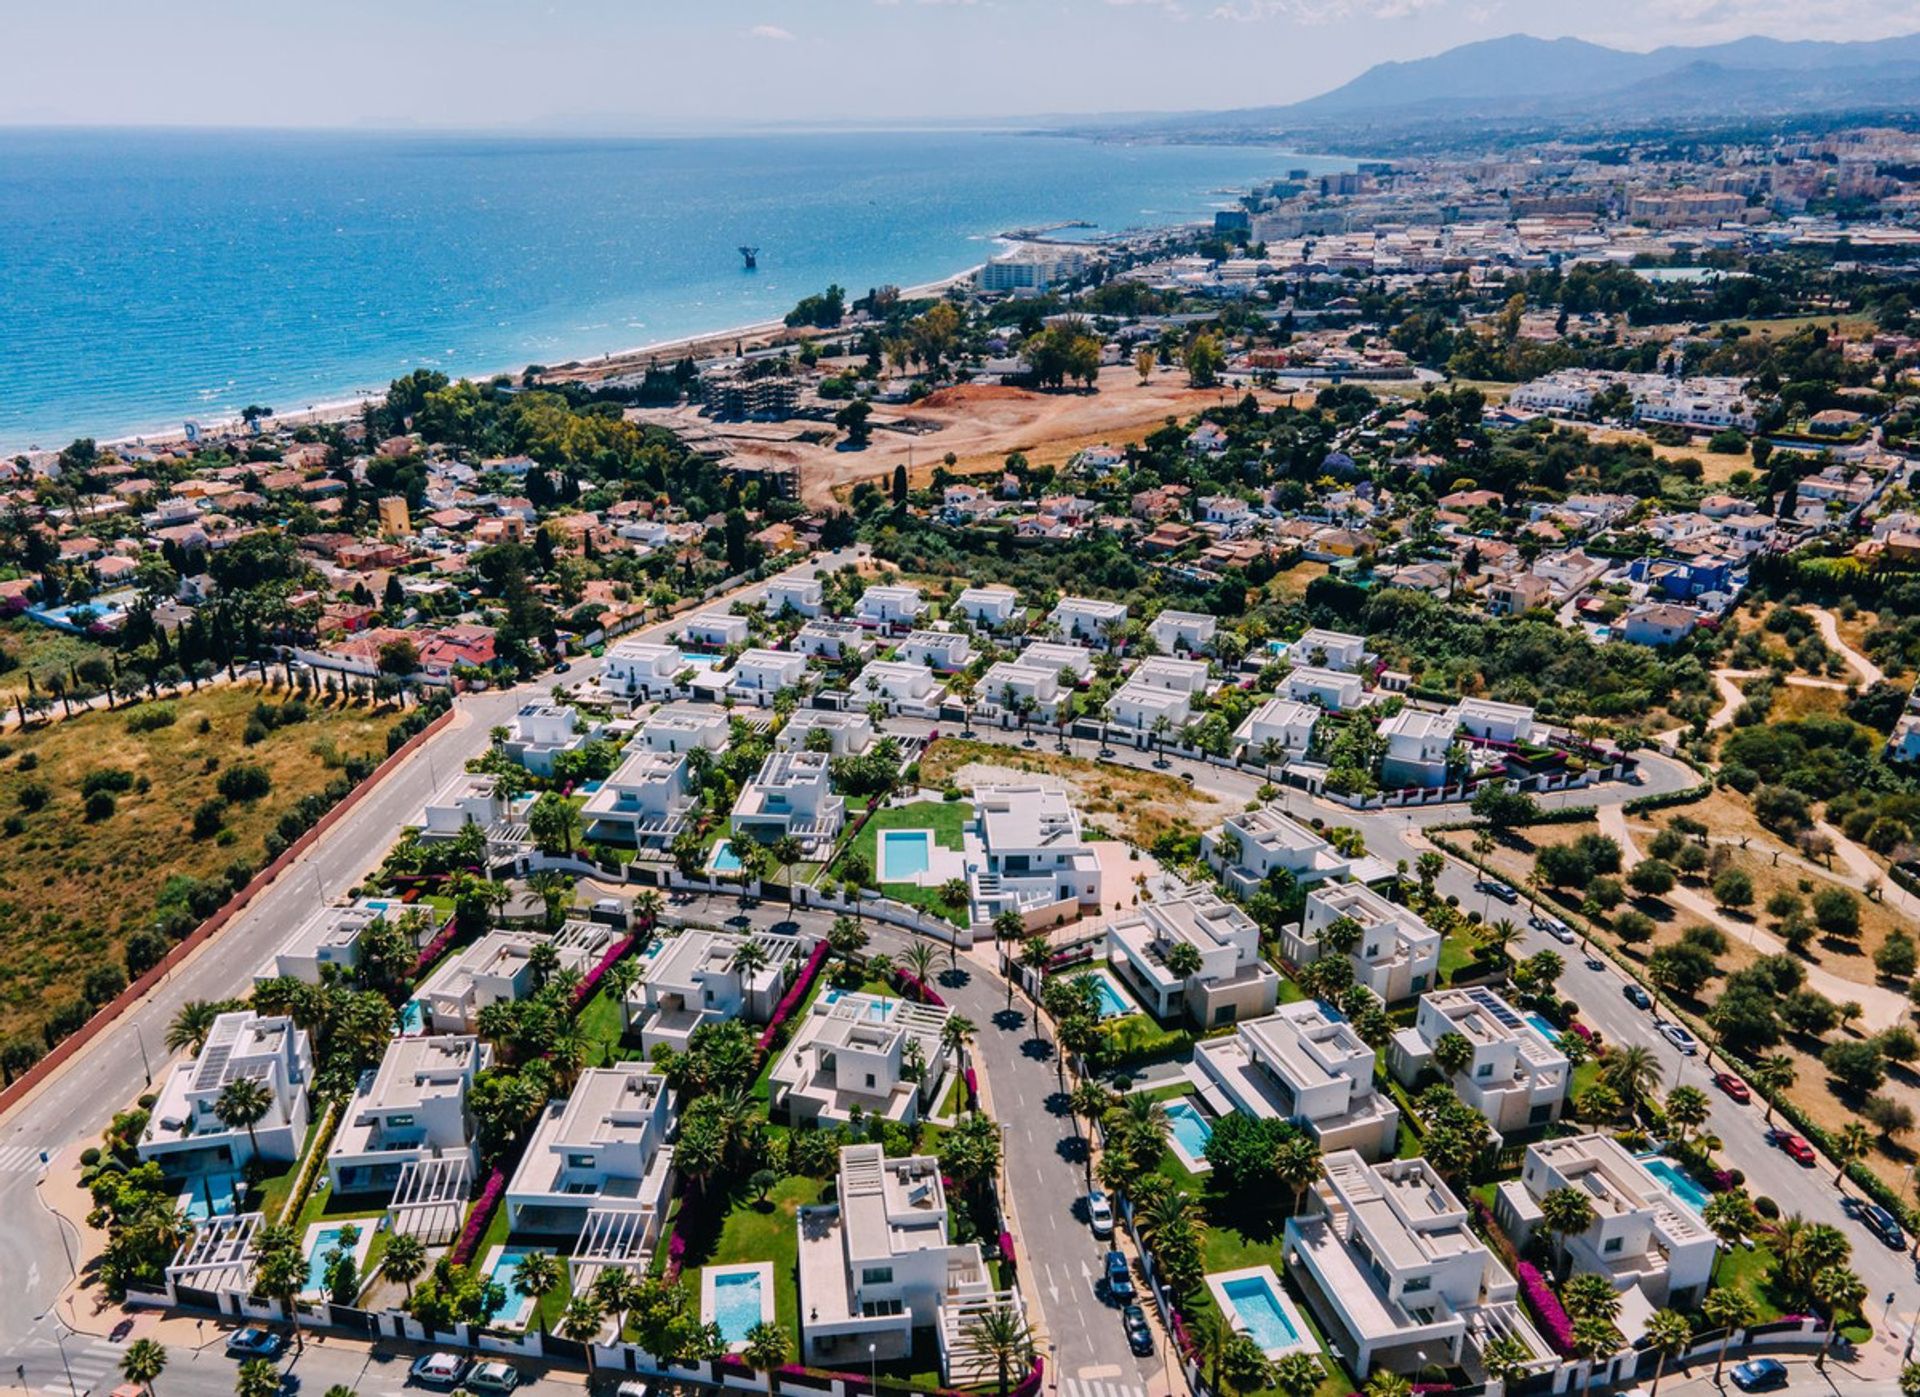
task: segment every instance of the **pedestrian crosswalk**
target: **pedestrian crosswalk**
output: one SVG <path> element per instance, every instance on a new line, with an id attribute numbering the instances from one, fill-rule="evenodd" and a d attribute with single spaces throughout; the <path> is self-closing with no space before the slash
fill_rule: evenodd
<path id="1" fill-rule="evenodd" d="M 60 1345 L 40 1338 L 7 1360 L 7 1371 L 0 1371 L 0 1382 L 11 1387 L 23 1380 L 27 1391 L 53 1397 L 71 1397 L 110 1392 L 120 1381 L 119 1365 L 126 1347 L 106 1339 L 74 1334 L 64 1340 L 64 1360 Z"/>
<path id="2" fill-rule="evenodd" d="M 1144 1387 L 1124 1383 L 1072 1378 L 1063 1378 L 1058 1386 L 1064 1397 L 1148 1397 Z"/>
<path id="3" fill-rule="evenodd" d="M 27 1145 L 0 1146 L 0 1174 L 32 1171 L 40 1168 L 41 1148 Z"/>

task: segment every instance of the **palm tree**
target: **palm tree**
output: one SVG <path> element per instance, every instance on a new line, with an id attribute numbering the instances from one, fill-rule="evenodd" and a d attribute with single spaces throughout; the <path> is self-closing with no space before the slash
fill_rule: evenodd
<path id="1" fill-rule="evenodd" d="M 155 1340 L 142 1338 L 130 1344 L 120 1363 L 121 1374 L 129 1382 L 140 1386 L 152 1397 L 153 1384 L 166 1367 L 168 1355 L 164 1346 Z"/>
<path id="2" fill-rule="evenodd" d="M 1229 1384 L 1244 1392 L 1270 1385 L 1287 1397 L 1313 1397 L 1324 1375 L 1318 1359 L 1308 1353 L 1298 1352 L 1288 1354 L 1276 1363 L 1270 1362 L 1250 1336 L 1242 1335 L 1235 1348 L 1244 1352 L 1247 1348 L 1258 1355 L 1265 1370 L 1247 1371 L 1252 1365 L 1230 1357 L 1226 1375 Z M 1236 1371 L 1243 1374 L 1246 1385 L 1235 1382 Z"/>
<path id="3" fill-rule="evenodd" d="M 1130 1094 L 1122 1098 L 1112 1123 L 1122 1149 L 1142 1171 L 1155 1167 L 1161 1158 L 1171 1134 L 1171 1119 L 1164 1105 L 1145 1092 Z"/>
<path id="4" fill-rule="evenodd" d="M 223 1087 L 214 1103 L 215 1115 L 230 1129 L 245 1127 L 248 1134 L 251 1156 L 259 1155 L 255 1127 L 274 1105 L 274 1095 L 266 1085 L 250 1077 L 236 1077 Z"/>
<path id="5" fill-rule="evenodd" d="M 1617 1350 L 1621 1339 L 1610 1321 L 1591 1315 L 1575 1319 L 1572 1326 L 1571 1337 L 1572 1356 L 1589 1364 Z"/>
<path id="6" fill-rule="evenodd" d="M 1334 919 L 1320 931 L 1318 939 L 1324 948 L 1337 954 L 1349 955 L 1358 947 L 1364 936 L 1364 927 L 1358 920 L 1350 916 L 1341 916 Z"/>
<path id="7" fill-rule="evenodd" d="M 1727 1350 L 1735 1333 L 1752 1325 L 1757 1317 L 1757 1307 L 1744 1291 L 1731 1288 L 1711 1288 L 1702 1303 L 1702 1314 L 1712 1326 L 1723 1333 L 1717 1353 L 1713 1381 L 1716 1388 L 1720 1385 L 1722 1368 Z"/>
<path id="8" fill-rule="evenodd" d="M 1649 1397 L 1655 1397 L 1668 1362 L 1673 1357 L 1685 1352 L 1693 1340 L 1692 1327 L 1685 1314 L 1669 1308 L 1663 1308 L 1653 1313 L 1646 1322 L 1645 1331 L 1647 1346 L 1657 1353 L 1657 1362 L 1654 1376 L 1649 1391 Z"/>
<path id="9" fill-rule="evenodd" d="M 1168 972 L 1185 982 L 1201 971 L 1203 958 L 1198 948 L 1182 938 L 1167 949 L 1162 958 Z"/>
<path id="10" fill-rule="evenodd" d="M 281 1374 L 273 1361 L 265 1358 L 257 1358 L 244 1361 L 239 1365 L 236 1378 L 236 1397 L 278 1397 L 282 1383 Z"/>
<path id="11" fill-rule="evenodd" d="M 766 1375 L 768 1397 L 773 1397 L 776 1371 L 790 1359 L 791 1350 L 787 1333 L 776 1324 L 761 1321 L 751 1326 L 746 1333 L 746 1345 L 740 1356 L 750 1369 L 757 1369 Z"/>
<path id="12" fill-rule="evenodd" d="M 637 895 L 632 906 L 632 920 L 643 929 L 650 929 L 657 923 L 665 904 L 658 891 L 646 890 Z"/>
<path id="13" fill-rule="evenodd" d="M 784 879 L 788 884 L 789 908 L 794 906 L 795 892 L 789 870 L 803 858 L 804 848 L 799 839 L 790 834 L 783 834 L 773 840 L 768 847 L 769 855 L 782 870 Z"/>
<path id="14" fill-rule="evenodd" d="M 172 1051 L 186 1051 L 197 1055 L 204 1046 L 215 1020 L 223 1013 L 241 1006 L 235 1003 L 224 1001 L 193 1000 L 182 1005 L 167 1028 L 164 1039 L 166 1047 Z"/>
<path id="15" fill-rule="evenodd" d="M 1472 1042 L 1459 1032 L 1447 1030 L 1433 1043 L 1432 1056 L 1435 1064 L 1450 1078 L 1466 1070 L 1472 1061 L 1474 1053 Z"/>
<path id="16" fill-rule="evenodd" d="M 1692 1131 L 1705 1124 L 1710 1114 L 1711 1103 L 1702 1088 L 1682 1084 L 1675 1087 L 1667 1095 L 1665 1109 L 1668 1122 L 1677 1128 L 1678 1137 L 1684 1142 Z"/>
<path id="17" fill-rule="evenodd" d="M 1383 1368 L 1373 1373 L 1364 1387 L 1365 1397 L 1412 1397 L 1412 1382 L 1402 1375 Z"/>
<path id="18" fill-rule="evenodd" d="M 1637 1116 L 1640 1107 L 1646 1099 L 1659 1089 L 1664 1071 L 1650 1047 L 1636 1045 L 1615 1046 L 1605 1057 L 1600 1067 L 1600 1079 L 1618 1094 L 1630 1114 Z"/>
<path id="19" fill-rule="evenodd" d="M 743 984 L 768 966 L 770 959 L 767 949 L 756 937 L 749 936 L 736 948 L 731 961 L 731 970 L 740 977 Z"/>
<path id="20" fill-rule="evenodd" d="M 1032 985 L 1030 996 L 1038 1005 L 1038 989 L 1043 975 L 1052 959 L 1052 949 L 1048 936 L 1037 933 L 1023 939 L 1020 956 L 1020 964 L 1032 973 Z"/>
<path id="21" fill-rule="evenodd" d="M 522 1255 L 515 1268 L 512 1285 L 515 1293 L 532 1300 L 537 1324 L 542 1335 L 546 1332 L 546 1322 L 540 1311 L 541 1301 L 559 1285 L 562 1278 L 561 1268 L 553 1253 L 546 1251 L 528 1251 Z"/>
<path id="22" fill-rule="evenodd" d="M 1850 1121 L 1828 1137 L 1828 1149 L 1839 1165 L 1836 1175 L 1836 1183 L 1844 1182 L 1847 1168 L 1854 1162 L 1863 1159 L 1871 1152 L 1873 1145 L 1872 1135 L 1862 1123 L 1856 1120 Z"/>
<path id="23" fill-rule="evenodd" d="M 1068 1103 L 1073 1115 L 1087 1121 L 1090 1133 L 1096 1123 L 1105 1118 L 1114 1105 L 1113 1093 L 1102 1083 L 1088 1076 L 1077 1082 L 1069 1094 Z M 1088 1164 L 1091 1169 L 1091 1151 L 1088 1151 Z"/>
<path id="24" fill-rule="evenodd" d="M 1823 1368 L 1834 1338 L 1837 1334 L 1839 1320 L 1842 1314 L 1856 1311 L 1867 1295 L 1867 1285 L 1851 1270 L 1842 1265 L 1830 1265 L 1813 1274 L 1810 1288 L 1813 1297 L 1823 1310 L 1827 1321 L 1827 1334 L 1817 1364 Z"/>
<path id="25" fill-rule="evenodd" d="M 1556 1240 L 1560 1253 L 1560 1262 L 1564 1264 L 1567 1238 L 1587 1231 L 1595 1223 L 1596 1215 L 1592 1205 L 1585 1194 L 1570 1187 L 1562 1187 L 1551 1191 L 1540 1200 L 1539 1206 L 1543 1223 Z"/>
<path id="26" fill-rule="evenodd" d="M 407 1299 L 411 1301 L 413 1283 L 426 1269 L 427 1259 L 425 1245 L 417 1235 L 395 1231 L 380 1262 L 380 1274 L 404 1284 Z"/>
<path id="27" fill-rule="evenodd" d="M 937 953 L 931 943 L 916 938 L 908 947 L 901 957 L 907 969 L 923 986 L 930 983 L 933 966 Z"/>
<path id="28" fill-rule="evenodd" d="M 1572 1277 L 1563 1284 L 1561 1291 L 1562 1301 L 1569 1315 L 1575 1318 L 1592 1318 L 1611 1324 L 1618 1319 L 1621 1306 L 1620 1298 L 1607 1277 L 1593 1272 L 1587 1272 Z"/>
<path id="29" fill-rule="evenodd" d="M 1777 1054 L 1762 1059 L 1755 1067 L 1751 1075 L 1755 1083 L 1768 1098 L 1764 1118 L 1766 1123 L 1771 1123 L 1774 1109 L 1773 1097 L 1791 1087 L 1797 1077 L 1797 1069 L 1792 1057 L 1786 1054 Z"/>
<path id="30" fill-rule="evenodd" d="M 600 1306 L 592 1294 L 577 1294 L 572 1297 L 560 1320 L 560 1331 L 563 1337 L 580 1342 L 585 1348 L 590 1379 L 593 1369 L 593 1341 L 600 1333 L 604 1320 Z"/>
<path id="31" fill-rule="evenodd" d="M 964 1015 L 954 1014 L 947 1019 L 941 1030 L 941 1042 L 943 1049 L 953 1056 L 957 1067 L 962 1065 L 966 1046 L 977 1029 L 973 1022 Z"/>
<path id="32" fill-rule="evenodd" d="M 1306 1192 L 1320 1176 L 1322 1167 L 1320 1147 L 1312 1137 L 1299 1132 L 1285 1141 L 1275 1153 L 1274 1166 L 1277 1180 L 1293 1191 L 1292 1211 L 1296 1216 L 1300 1213 Z"/>
<path id="33" fill-rule="evenodd" d="M 1743 1241 L 1754 1229 L 1756 1216 L 1751 1203 L 1744 1191 L 1738 1189 L 1710 1196 L 1702 1211 L 1702 1221 L 1721 1243 L 1721 1252 L 1716 1254 L 1713 1270 L 1717 1271 L 1719 1256 Z"/>
<path id="34" fill-rule="evenodd" d="M 1512 919 L 1502 918 L 1491 922 L 1483 923 L 1477 932 L 1475 938 L 1484 950 L 1504 961 L 1509 959 L 1509 948 L 1522 932 L 1520 928 Z"/>
<path id="35" fill-rule="evenodd" d="M 1481 1351 L 1482 1366 L 1489 1378 L 1509 1385 L 1521 1380 L 1535 1357 L 1525 1342 L 1514 1336 L 1503 1334 L 1489 1341 Z"/>
<path id="36" fill-rule="evenodd" d="M 1035 1340 L 1033 1331 L 1019 1311 L 1011 1307 L 996 1305 L 968 1320 L 963 1332 L 966 1343 L 973 1350 L 972 1365 L 978 1380 L 990 1372 L 996 1376 L 998 1394 L 1003 1397 L 1009 1392 L 1014 1366 L 1030 1367 L 1035 1358 Z"/>

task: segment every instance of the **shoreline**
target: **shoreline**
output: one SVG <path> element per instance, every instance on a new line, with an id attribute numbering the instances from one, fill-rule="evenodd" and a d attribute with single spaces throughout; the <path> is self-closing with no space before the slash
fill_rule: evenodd
<path id="1" fill-rule="evenodd" d="M 691 356 L 695 359 L 733 357 L 728 345 L 737 342 L 747 351 L 781 342 L 798 344 L 812 338 L 840 333 L 845 326 L 826 331 L 813 327 L 788 327 L 783 318 L 703 331 L 610 352 L 591 360 L 567 360 L 561 365 L 538 365 L 545 371 L 536 378 L 536 385 L 603 382 L 642 370 L 650 361 Z M 384 388 L 324 401 L 262 420 L 268 424 L 293 428 L 351 420 L 384 395 Z M 158 450 L 186 444 L 184 427 L 131 433 L 99 440 L 100 447 L 136 446 Z M 900 289 L 903 300 L 942 295 L 951 287 L 971 279 L 984 264 L 978 263 L 938 279 Z M 535 364 L 523 363 L 517 367 L 449 376 L 452 381 L 468 380 L 483 383 L 503 375 L 517 381 Z M 224 434 L 243 426 L 241 417 L 237 416 L 197 420 L 203 436 Z M 6 454 L 54 454 L 62 448 L 29 448 L 8 449 Z"/>

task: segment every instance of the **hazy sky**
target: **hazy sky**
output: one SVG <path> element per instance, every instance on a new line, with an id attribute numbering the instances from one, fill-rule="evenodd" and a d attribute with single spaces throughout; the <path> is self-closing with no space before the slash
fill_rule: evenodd
<path id="1" fill-rule="evenodd" d="M 1384 59 L 1418 57 L 1470 40 L 1521 31 L 1643 48 L 1764 33 L 1786 38 L 1864 39 L 1920 30 L 1920 0 L 545 0 L 39 0 L 0 0 L 0 124 L 689 128 L 784 120 L 879 120 L 1261 105 L 1313 95 Z"/>

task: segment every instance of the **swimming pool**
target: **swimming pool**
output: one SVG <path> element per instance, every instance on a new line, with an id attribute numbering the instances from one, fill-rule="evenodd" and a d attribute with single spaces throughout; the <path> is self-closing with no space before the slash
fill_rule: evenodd
<path id="1" fill-rule="evenodd" d="M 702 1322 L 717 1324 L 723 1341 L 729 1348 L 737 1350 L 745 1345 L 748 1333 L 754 1326 L 772 1319 L 772 1266 L 766 1262 L 727 1268 L 706 1267 L 702 1276 Z"/>
<path id="2" fill-rule="evenodd" d="M 181 1207 L 190 1222 L 203 1222 L 214 1216 L 231 1216 L 237 1212 L 235 1195 L 246 1191 L 241 1185 L 241 1175 L 232 1171 L 214 1171 L 194 1176 L 185 1181 Z"/>
<path id="3" fill-rule="evenodd" d="M 1656 1155 L 1638 1156 L 1643 1166 L 1687 1209 L 1697 1215 L 1702 1215 L 1708 1197 L 1707 1192 L 1681 1168 L 1666 1158 Z"/>
<path id="4" fill-rule="evenodd" d="M 1092 981 L 1095 988 L 1098 1017 L 1102 1020 L 1122 1016 L 1135 1012 L 1135 1007 L 1109 975 L 1096 971 L 1082 977 Z"/>
<path id="5" fill-rule="evenodd" d="M 1271 1266 L 1264 1266 L 1206 1276 L 1207 1284 L 1221 1310 L 1236 1327 L 1250 1336 L 1270 1360 L 1294 1351 L 1312 1351 L 1318 1347 L 1292 1303 L 1284 1294 L 1278 1277 Z"/>
<path id="6" fill-rule="evenodd" d="M 712 871 L 720 873 L 739 873 L 742 868 L 742 863 L 729 840 L 723 840 L 715 846 L 709 865 Z"/>
<path id="7" fill-rule="evenodd" d="M 1187 1100 L 1176 1100 L 1167 1103 L 1165 1109 L 1171 1123 L 1171 1134 L 1176 1149 L 1190 1168 L 1197 1164 L 1204 1166 L 1207 1148 L 1212 1134 L 1210 1122 Z"/>
<path id="8" fill-rule="evenodd" d="M 867 1018 L 879 1022 L 887 1020 L 901 1001 L 886 997 L 874 997 L 867 1007 Z M 822 1002 L 827 1005 L 837 1004 L 843 997 L 854 992 L 829 987 L 822 996 Z"/>
<path id="9" fill-rule="evenodd" d="M 546 1249 L 512 1246 L 495 1249 L 487 1273 L 489 1278 L 499 1283 L 506 1292 L 506 1303 L 495 1316 L 494 1324 L 512 1328 L 524 1328 L 534 1305 L 532 1297 L 520 1294 L 513 1286 L 521 1260 L 531 1253 Z"/>
<path id="10" fill-rule="evenodd" d="M 880 835 L 880 882 L 908 882 L 927 872 L 931 866 L 933 837 L 931 830 L 887 830 Z"/>
<path id="11" fill-rule="evenodd" d="M 400 1036 L 419 1036 L 424 1030 L 424 1003 L 414 998 L 404 1004 L 399 1012 Z"/>
<path id="12" fill-rule="evenodd" d="M 356 1224 L 342 1224 L 335 1226 L 325 1226 L 310 1234 L 307 1275 L 305 1289 L 308 1293 L 325 1294 L 327 1290 L 326 1274 L 331 1252 L 340 1246 L 345 1226 L 355 1226 L 364 1237 L 367 1229 Z"/>
<path id="13" fill-rule="evenodd" d="M 1543 1038 L 1550 1044 L 1557 1044 L 1562 1032 L 1541 1014 L 1530 1012 L 1524 1015 L 1528 1024 Z"/>

